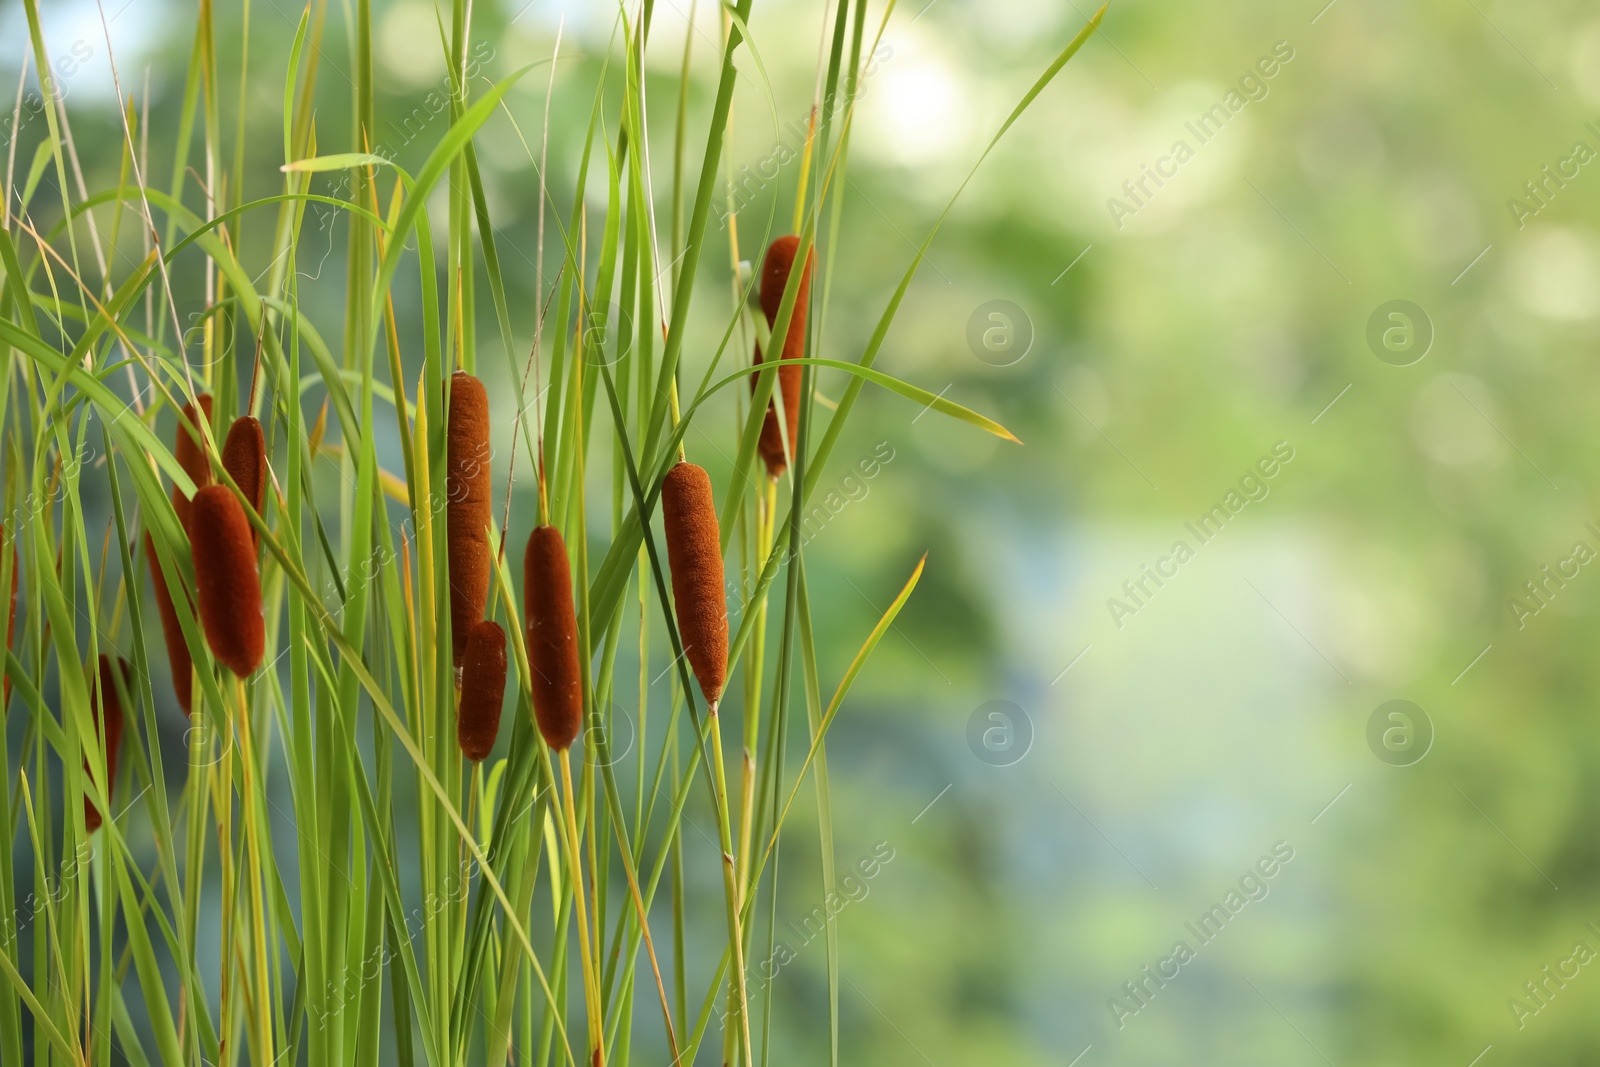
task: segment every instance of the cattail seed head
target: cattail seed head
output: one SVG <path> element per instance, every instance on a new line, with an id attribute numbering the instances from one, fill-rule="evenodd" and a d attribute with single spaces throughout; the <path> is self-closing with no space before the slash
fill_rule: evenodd
<path id="1" fill-rule="evenodd" d="M 536 527 L 529 538 L 525 559 L 525 607 L 528 653 L 535 718 L 542 737 L 550 748 L 559 751 L 569 748 L 578 735 L 582 723 L 583 697 L 571 571 L 564 542 L 557 528 L 547 525 Z"/>
<path id="2" fill-rule="evenodd" d="M 720 533 L 710 479 L 703 467 L 681 461 L 668 472 L 662 490 L 663 521 L 677 618 L 685 653 L 708 703 L 715 704 L 720 698 L 727 677 L 728 625 Z"/>
<path id="3" fill-rule="evenodd" d="M 182 411 L 183 419 L 179 422 L 174 452 L 174 457 L 198 490 L 212 483 L 211 469 L 205 454 L 203 438 L 196 436 L 199 421 L 210 421 L 213 408 L 213 398 L 208 394 L 202 394 L 197 397 L 201 411 L 197 416 L 194 403 L 186 403 Z M 188 531 L 191 517 L 191 500 L 174 486 L 172 497 L 174 508 L 183 527 Z M 195 427 L 194 431 L 189 430 L 191 425 Z"/>
<path id="4" fill-rule="evenodd" d="M 492 558 L 487 529 L 492 517 L 492 498 L 488 399 L 482 382 L 465 372 L 456 372 L 451 378 L 447 427 L 447 529 L 453 653 L 454 663 L 460 668 L 472 628 L 483 616 L 487 596 Z"/>
<path id="5" fill-rule="evenodd" d="M 256 418 L 246 415 L 235 420 L 228 433 L 222 451 L 222 463 L 258 516 L 262 514 L 268 478 L 266 448 L 262 426 Z M 259 541 L 257 532 L 252 524 L 251 531 L 253 545 Z"/>
<path id="6" fill-rule="evenodd" d="M 480 620 L 471 628 L 463 660 L 462 685 L 457 727 L 458 741 L 463 753 L 470 761 L 481 762 L 491 753 L 497 738 L 507 674 L 507 639 L 502 627 L 492 620 Z"/>
<path id="7" fill-rule="evenodd" d="M 779 367 L 777 387 L 781 392 L 784 409 L 784 428 L 780 430 L 775 402 L 769 406 L 761 432 L 759 449 L 771 477 L 778 477 L 787 467 L 782 433 L 786 430 L 790 450 L 796 448 L 803 370 L 800 365 L 784 365 Z M 760 302 L 770 328 L 775 324 L 799 245 L 799 238 L 792 234 L 777 239 L 770 245 L 763 263 L 760 285 Z M 809 295 L 814 254 L 809 254 L 800 280 L 788 329 L 782 342 L 780 359 L 804 358 Z M 756 364 L 763 362 L 759 344 L 753 357 Z"/>
<path id="8" fill-rule="evenodd" d="M 248 521 L 237 498 L 228 487 L 213 485 L 199 491 L 194 498 L 191 533 L 200 618 L 214 656 L 240 677 L 247 677 L 261 665 L 265 648 L 265 630 L 262 616 L 260 579 Z"/>
<path id="9" fill-rule="evenodd" d="M 116 779 L 124 717 L 123 707 L 116 688 L 111 657 L 101 654 L 98 658 L 99 692 L 92 702 L 93 717 L 98 731 L 103 733 L 105 745 L 106 795 L 110 798 Z M 102 816 L 86 792 L 84 800 L 84 812 L 87 831 L 92 833 L 102 825 Z M 115 662 L 121 671 L 123 688 L 131 691 L 132 683 L 131 668 L 127 660 L 118 657 Z M 86 772 L 90 765 L 86 758 L 85 765 Z"/>
<path id="10" fill-rule="evenodd" d="M 147 531 L 144 537 L 144 549 L 151 573 L 156 601 L 173 681 L 174 691 L 181 709 L 187 715 L 191 714 L 192 686 L 192 660 L 161 565 L 154 548 L 151 534 Z"/>

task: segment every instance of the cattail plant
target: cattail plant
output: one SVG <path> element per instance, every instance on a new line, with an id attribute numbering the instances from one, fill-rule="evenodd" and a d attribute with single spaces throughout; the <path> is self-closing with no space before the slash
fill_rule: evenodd
<path id="1" fill-rule="evenodd" d="M 104 653 L 98 656 L 98 692 L 92 702 L 93 717 L 98 735 L 104 739 L 106 772 L 105 792 L 108 799 L 112 794 L 115 786 L 124 721 L 124 712 L 113 671 L 113 662 L 117 665 L 124 689 L 131 689 L 132 672 L 128 661 L 119 657 L 115 660 Z M 103 824 L 102 815 L 86 792 L 84 799 L 84 812 L 86 827 L 91 834 Z M 90 767 L 86 758 L 85 769 Z"/>
<path id="2" fill-rule="evenodd" d="M 488 398 L 481 381 L 468 373 L 456 372 L 450 380 L 447 432 L 447 527 L 451 617 L 454 663 L 460 668 L 472 629 L 483 616 L 491 568 L 492 553 L 487 530 L 492 514 L 492 500 Z"/>
<path id="3" fill-rule="evenodd" d="M 225 486 L 213 485 L 200 490 L 193 500 L 192 543 L 200 617 L 210 648 L 217 659 L 243 679 L 259 668 L 265 652 L 265 628 L 262 616 L 261 589 L 250 525 L 236 496 Z"/>
<path id="4" fill-rule="evenodd" d="M 718 704 L 728 675 L 728 624 L 720 534 L 710 479 L 703 467 L 681 460 L 667 473 L 662 490 L 663 520 L 676 614 L 686 656 L 709 706 Z"/>
<path id="5" fill-rule="evenodd" d="M 530 681 L 536 724 L 545 742 L 558 756 L 562 789 L 565 842 L 571 872 L 582 871 L 576 816 L 577 807 L 569 750 L 581 730 L 583 710 L 583 688 L 570 565 L 565 544 L 559 530 L 550 525 L 539 525 L 531 532 L 525 555 L 524 589 Z M 603 1041 L 598 1013 L 600 1002 L 598 966 L 590 939 L 586 905 L 580 887 L 573 898 L 579 929 L 580 955 L 589 1019 L 592 1066 L 601 1067 Z"/>
<path id="6" fill-rule="evenodd" d="M 260 421 L 246 414 L 235 420 L 228 433 L 222 451 L 222 465 L 237 484 L 243 496 L 259 517 L 262 513 L 268 477 L 265 440 Z M 251 529 L 252 544 L 258 544 L 258 533 L 252 524 Z"/>
<path id="7" fill-rule="evenodd" d="M 780 428 L 776 400 L 770 402 L 759 440 L 759 450 L 771 478 L 778 478 L 788 466 L 786 448 L 792 452 L 797 439 L 803 369 L 799 364 L 783 364 L 778 369 L 778 387 L 783 407 L 783 423 Z M 775 325 L 799 246 L 799 237 L 789 235 L 774 239 L 767 251 L 760 276 L 759 299 L 769 328 Z M 779 358 L 786 360 L 804 358 L 805 340 L 813 255 L 809 255 L 800 279 L 787 332 L 782 340 Z M 754 353 L 754 363 L 759 364 L 764 360 L 758 343 Z"/>
<path id="8" fill-rule="evenodd" d="M 463 658 L 461 695 L 457 721 L 458 742 L 465 757 L 477 764 L 489 756 L 497 740 L 508 667 L 506 636 L 503 627 L 491 620 L 480 620 L 471 629 Z"/>

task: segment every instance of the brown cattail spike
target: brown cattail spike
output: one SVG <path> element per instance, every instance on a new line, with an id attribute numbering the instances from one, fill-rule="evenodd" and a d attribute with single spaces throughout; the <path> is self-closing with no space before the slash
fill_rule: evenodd
<path id="1" fill-rule="evenodd" d="M 492 512 L 488 398 L 480 380 L 461 371 L 451 377 L 447 431 L 447 525 L 453 656 L 456 666 L 461 666 L 472 628 L 484 615 L 492 559 L 487 530 Z"/>
<path id="2" fill-rule="evenodd" d="M 112 669 L 112 658 L 102 653 L 98 658 L 99 694 L 91 703 L 98 733 L 103 732 L 105 746 L 106 794 L 110 798 L 115 784 L 123 727 L 124 713 Z M 86 791 L 84 799 L 84 812 L 87 831 L 92 833 L 102 825 L 102 816 Z M 116 662 L 121 671 L 123 688 L 131 691 L 132 681 L 131 668 L 127 661 L 119 657 Z M 85 764 L 86 773 L 90 765 L 86 757 Z"/>
<path id="3" fill-rule="evenodd" d="M 558 530 L 548 525 L 536 526 L 529 539 L 525 559 L 525 613 L 527 621 L 527 643 L 536 723 L 548 747 L 557 751 L 568 749 L 579 733 L 582 720 L 583 696 L 571 573 L 565 544 Z"/>
<path id="4" fill-rule="evenodd" d="M 212 396 L 202 393 L 198 398 L 202 414 L 196 415 L 194 403 L 186 403 L 182 411 L 183 417 L 178 426 L 174 457 L 198 490 L 212 483 L 211 467 L 206 457 L 203 438 L 197 437 L 199 421 L 210 421 L 213 408 Z M 191 517 L 191 500 L 174 486 L 173 492 L 173 504 L 181 524 L 188 531 Z"/>
<path id="5" fill-rule="evenodd" d="M 174 691 L 180 707 L 187 716 L 191 713 L 192 688 L 192 660 L 165 576 L 155 551 L 151 534 L 147 531 L 144 538 L 144 548 L 151 572 L 157 606 L 173 680 Z"/>
<path id="6" fill-rule="evenodd" d="M 481 620 L 471 629 L 463 661 L 462 687 L 458 719 L 458 742 L 465 757 L 475 762 L 481 762 L 491 753 L 497 738 L 507 674 L 507 639 L 502 626 L 490 620 Z"/>
<path id="7" fill-rule="evenodd" d="M 238 675 L 245 678 L 259 668 L 265 651 L 265 630 L 262 616 L 260 580 L 248 521 L 237 498 L 228 487 L 213 485 L 199 491 L 193 501 L 192 542 L 200 618 L 214 656 Z"/>
<path id="8" fill-rule="evenodd" d="M 258 516 L 262 514 L 268 477 L 265 441 L 261 424 L 254 417 L 246 415 L 235 420 L 228 433 L 222 451 L 222 465 L 238 485 L 241 492 Z M 252 524 L 252 544 L 258 543 L 258 534 Z"/>
<path id="9" fill-rule="evenodd" d="M 663 518 L 677 619 L 685 653 L 708 703 L 715 704 L 720 698 L 727 676 L 728 628 L 724 571 L 719 528 L 709 476 L 701 466 L 681 461 L 668 472 L 662 490 Z"/>
<path id="10" fill-rule="evenodd" d="M 790 450 L 796 448 L 803 372 L 801 365 L 790 364 L 779 367 L 777 384 L 784 407 L 784 428 L 780 429 L 775 401 L 767 410 L 758 447 L 771 477 L 778 477 L 787 467 L 782 432 L 786 431 Z M 760 301 L 770 329 L 775 324 L 799 245 L 799 237 L 790 235 L 776 239 L 769 247 L 763 264 L 760 282 Z M 788 329 L 782 341 L 780 359 L 797 359 L 805 357 L 805 339 L 812 268 L 815 255 L 809 254 L 800 280 Z M 754 357 L 756 364 L 762 363 L 762 354 L 758 344 Z"/>

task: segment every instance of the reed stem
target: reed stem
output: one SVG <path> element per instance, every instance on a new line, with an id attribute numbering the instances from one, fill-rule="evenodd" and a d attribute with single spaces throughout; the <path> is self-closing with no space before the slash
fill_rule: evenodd
<path id="1" fill-rule="evenodd" d="M 584 892 L 579 834 L 576 819 L 576 804 L 569 748 L 560 751 L 560 770 L 564 801 L 565 831 L 569 878 L 576 916 L 581 965 L 585 987 L 586 1012 L 590 1039 L 590 1052 L 594 1067 L 603 1067 L 604 1059 L 603 1019 L 594 951 L 589 938 L 589 926 Z"/>
<path id="2" fill-rule="evenodd" d="M 710 704 L 708 708 L 709 726 L 713 754 L 712 783 L 717 800 L 717 813 L 724 879 L 729 942 L 733 960 L 733 972 L 730 978 L 730 1021 L 726 1033 L 737 1033 L 742 1044 L 745 1064 L 751 1064 L 751 1045 L 748 1022 L 748 1003 L 741 921 L 742 897 L 733 849 L 726 785 L 725 764 L 717 704 Z"/>

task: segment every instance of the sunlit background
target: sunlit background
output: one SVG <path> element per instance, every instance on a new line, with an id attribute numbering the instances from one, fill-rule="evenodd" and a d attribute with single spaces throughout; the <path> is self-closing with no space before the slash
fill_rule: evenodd
<path id="1" fill-rule="evenodd" d="M 829 745 L 838 865 L 858 872 L 837 912 L 842 953 L 841 1046 L 845 1062 L 896 1065 L 1586 1064 L 1600 1061 L 1600 726 L 1596 722 L 1600 512 L 1587 481 L 1600 470 L 1592 412 L 1600 409 L 1600 14 L 1579 0 L 1242 0 L 1182 5 L 1126 0 L 975 173 L 930 249 L 877 366 L 997 418 L 1026 444 L 1009 445 L 889 394 L 868 390 L 822 481 L 832 503 L 805 545 L 824 684 L 830 687 L 923 551 L 928 574 L 848 702 Z M 864 77 L 818 355 L 854 361 L 919 245 L 1017 100 L 1089 16 L 1087 4 L 916 0 L 896 7 Z M 752 261 L 789 223 L 827 14 L 821 4 L 756 2 L 729 142 L 739 258 Z M 549 56 L 562 28 L 550 138 L 551 227 L 570 211 L 583 131 L 615 13 L 605 4 L 479 0 L 473 13 L 480 82 Z M 824 902 L 811 797 L 803 792 L 782 850 L 772 1063 L 827 1062 L 827 957 L 808 920 Z M 477 138 L 520 345 L 533 335 L 542 67 Z M 380 128 L 399 163 L 417 166 L 440 136 L 447 77 L 432 3 L 375 3 Z M 224 100 L 247 61 L 253 196 L 277 191 L 284 67 L 300 9 L 288 0 L 251 0 L 246 60 L 240 4 L 218 11 Z M 91 188 L 114 183 L 121 135 L 98 5 L 50 3 L 44 27 Z M 149 101 L 155 158 L 170 159 L 194 23 L 189 3 L 104 0 L 122 90 Z M 657 2 L 649 69 L 657 191 L 672 167 L 673 89 L 689 34 L 692 132 L 708 111 L 721 28 L 712 3 Z M 732 308 L 729 230 L 715 223 L 685 369 L 698 380 Z M 307 228 L 302 299 L 335 335 L 342 307 L 343 226 Z M 319 141 L 342 146 L 350 128 L 348 31 L 336 4 L 327 21 Z M 731 398 L 689 435 L 690 454 L 725 481 L 735 435 Z M 713 820 L 697 792 L 688 814 L 691 882 L 719 894 Z M 1 75 L 15 87 L 27 35 L 19 4 L 0 11 Z M 24 106 L 14 165 L 20 180 L 43 133 L 43 114 Z M 711 907 L 693 968 L 709 969 L 723 933 Z M 491 396 L 510 398 L 504 360 L 484 358 Z M 592 467 L 595 501 L 610 500 L 609 461 Z M 481 345 L 498 346 L 492 307 L 482 300 Z M 603 163 L 588 190 L 603 212 Z M 512 509 L 532 510 L 524 477 Z M 318 241 L 332 282 L 318 285 Z"/>

